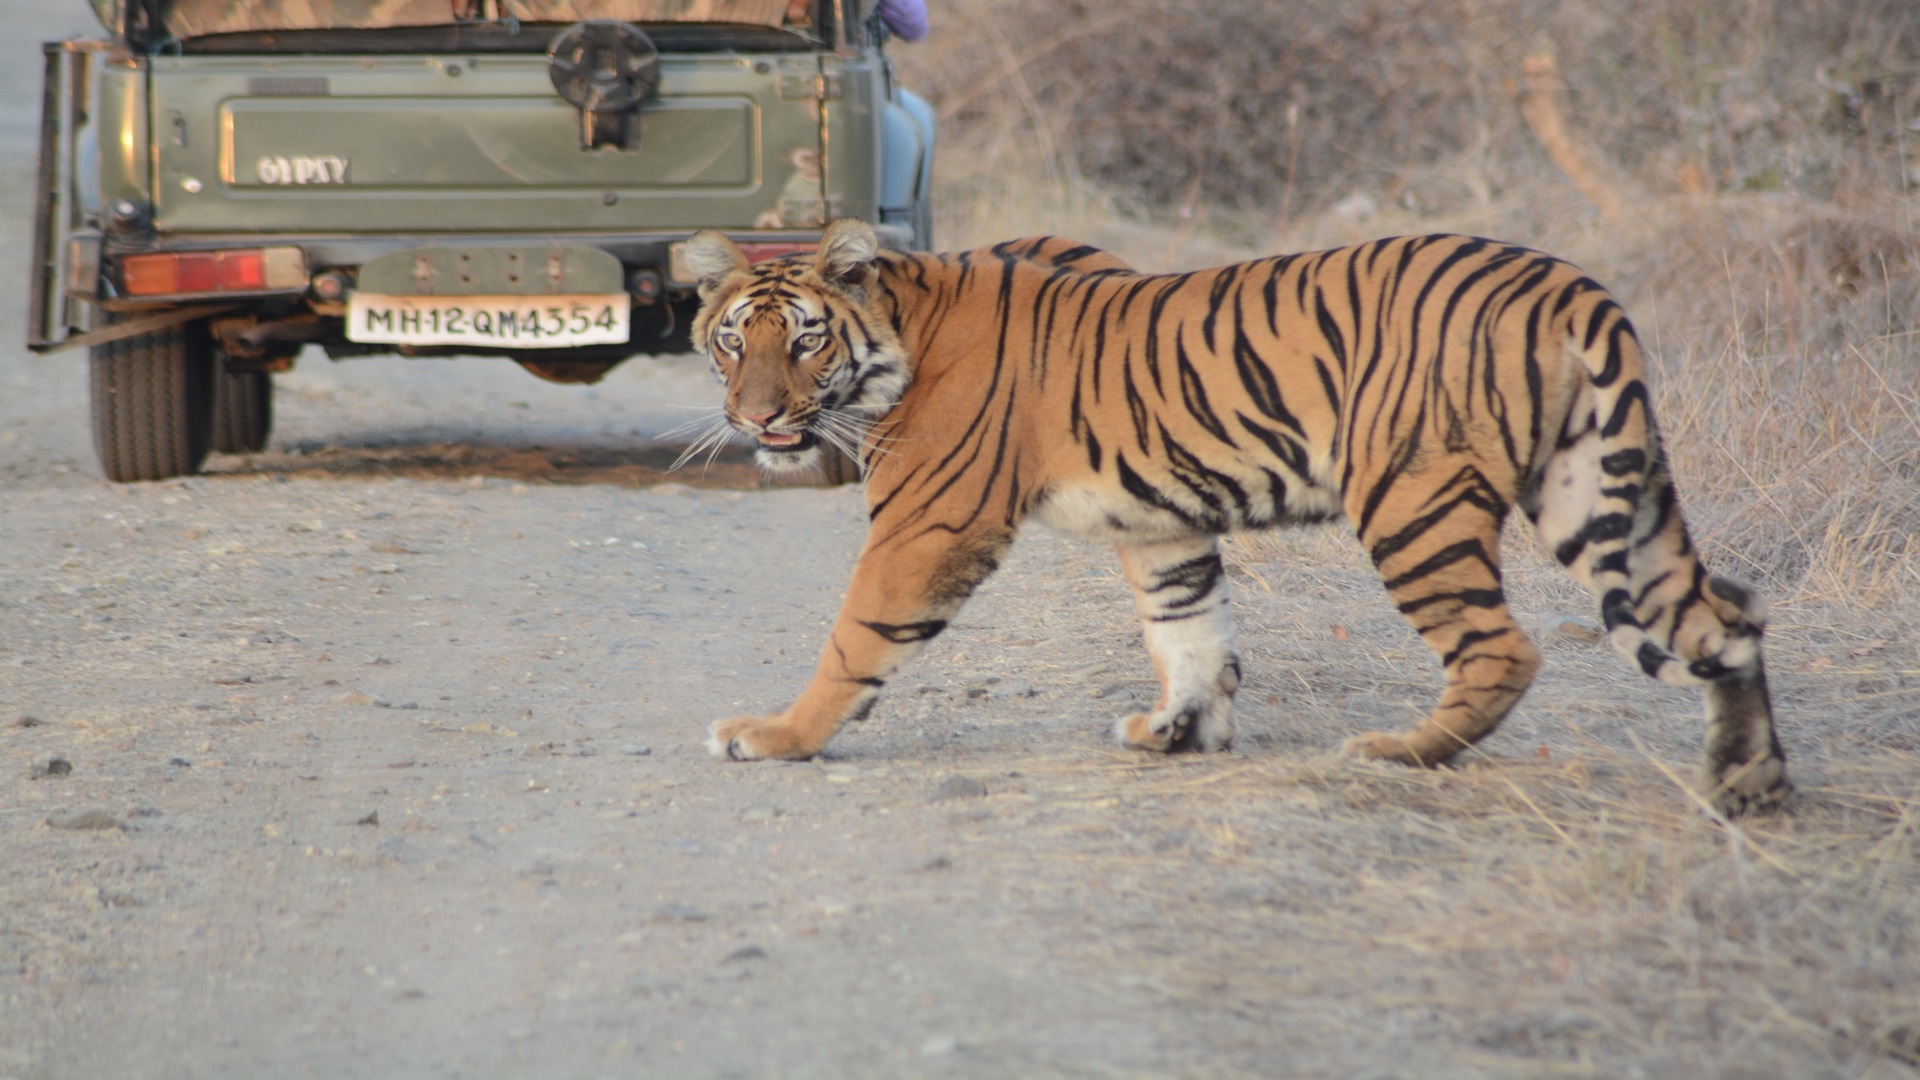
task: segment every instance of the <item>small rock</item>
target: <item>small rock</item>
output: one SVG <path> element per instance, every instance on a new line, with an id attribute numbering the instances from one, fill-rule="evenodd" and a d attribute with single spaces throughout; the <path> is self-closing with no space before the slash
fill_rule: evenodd
<path id="1" fill-rule="evenodd" d="M 625 985 L 626 992 L 631 996 L 641 998 L 650 998 L 654 996 L 671 996 L 679 991 L 679 985 L 671 980 L 649 975 L 636 975 L 629 979 Z"/>
<path id="2" fill-rule="evenodd" d="M 1481 1026 L 1475 1041 L 1484 1046 L 1507 1048 L 1517 1047 L 1539 1049 L 1543 1041 L 1559 1041 L 1575 1039 L 1591 1032 L 1599 1026 L 1593 1017 L 1580 1011 L 1568 1009 L 1555 1009 L 1542 1012 L 1526 1013 L 1498 1018 Z"/>
<path id="3" fill-rule="evenodd" d="M 997 699 L 1022 698 L 1035 696 L 1037 692 L 1031 683 L 1020 680 L 1009 680 L 991 688 L 988 696 Z"/>
<path id="4" fill-rule="evenodd" d="M 380 825 L 377 809 L 362 818 L 355 821 L 354 824 L 358 826 L 376 826 Z"/>
<path id="5" fill-rule="evenodd" d="M 768 954 L 765 949 L 757 945 L 750 944 L 735 949 L 723 959 L 722 963 L 734 963 L 755 960 L 763 960 L 768 958 Z"/>
<path id="6" fill-rule="evenodd" d="M 254 633 L 248 637 L 248 643 L 255 645 L 274 645 L 295 642 L 299 640 L 296 636 L 279 630 L 267 630 Z"/>
<path id="7" fill-rule="evenodd" d="M 985 797 L 988 793 L 985 785 L 979 781 L 965 776 L 953 775 L 942 781 L 928 800 L 934 802 L 965 798 Z"/>
<path id="8" fill-rule="evenodd" d="M 779 808 L 771 804 L 762 803 L 747 808 L 741 815 L 741 821 L 751 823 L 769 821 L 780 814 Z"/>
<path id="9" fill-rule="evenodd" d="M 958 1040 L 950 1035 L 936 1035 L 926 1040 L 921 1046 L 919 1051 L 922 1057 L 942 1057 L 949 1056 L 957 1052 L 959 1048 Z"/>
<path id="10" fill-rule="evenodd" d="M 619 753 L 623 755 L 632 756 L 648 756 L 652 753 L 650 746 L 631 744 L 620 747 Z"/>
<path id="11" fill-rule="evenodd" d="M 1112 684 L 1089 691 L 1094 698 L 1105 700 L 1122 701 L 1132 700 L 1135 696 L 1133 690 L 1128 686 L 1117 684 Z"/>
<path id="12" fill-rule="evenodd" d="M 12 726 L 19 728 L 31 728 L 45 726 L 45 722 L 31 715 L 23 715 L 14 720 Z"/>
<path id="13" fill-rule="evenodd" d="M 377 697 L 358 691 L 351 691 L 341 696 L 340 701 L 344 704 L 358 706 L 389 707 L 387 702 Z"/>
<path id="14" fill-rule="evenodd" d="M 400 568 L 397 564 L 391 563 L 372 564 L 367 568 L 369 572 L 379 574 L 395 574 L 400 572 Z"/>
<path id="15" fill-rule="evenodd" d="M 1605 629 L 1590 620 L 1564 615 L 1549 617 L 1542 625 L 1543 636 L 1562 638 L 1572 641 L 1591 644 L 1603 643 L 1609 639 Z"/>
<path id="16" fill-rule="evenodd" d="M 1162 834 L 1154 838 L 1149 845 L 1152 852 L 1159 853 L 1190 849 L 1197 846 L 1198 838 L 1189 830 L 1177 830 Z"/>
<path id="17" fill-rule="evenodd" d="M 666 903 L 656 909 L 653 918 L 654 922 L 706 922 L 709 918 L 708 914 L 692 906 L 678 903 Z"/>
<path id="18" fill-rule="evenodd" d="M 70 761 L 62 757 L 56 756 L 50 758 L 44 765 L 36 764 L 32 767 L 31 774 L 32 778 L 55 777 L 62 777 L 70 775 L 73 771 L 73 767 Z"/>
<path id="19" fill-rule="evenodd" d="M 167 764 L 170 767 L 183 768 L 191 767 L 192 762 L 184 757 L 175 756 L 168 759 Z"/>
<path id="20" fill-rule="evenodd" d="M 1595 1029 L 1599 1026 L 1598 1021 L 1590 1015 L 1576 1010 L 1566 1009 L 1558 1009 L 1545 1014 L 1537 1023 L 1536 1028 L 1541 1034 L 1551 1037 L 1567 1037 Z"/>
<path id="21" fill-rule="evenodd" d="M 1270 888 L 1256 883 L 1238 882 L 1224 884 L 1214 890 L 1213 899 L 1215 903 L 1224 906 L 1252 907 L 1261 906 L 1279 906 L 1277 897 Z"/>
<path id="22" fill-rule="evenodd" d="M 931 857 L 913 868 L 917 872 L 933 872 L 949 870 L 953 868 L 953 862 L 949 856 L 942 854 Z"/>
<path id="23" fill-rule="evenodd" d="M 91 809 L 54 815 L 47 819 L 47 824 L 55 829 L 74 830 L 96 830 L 121 829 L 125 827 L 120 821 L 104 810 Z"/>

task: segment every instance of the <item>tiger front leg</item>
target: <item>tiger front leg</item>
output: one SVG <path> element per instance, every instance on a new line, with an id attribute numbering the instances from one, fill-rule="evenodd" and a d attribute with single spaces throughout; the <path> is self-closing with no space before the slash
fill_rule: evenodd
<path id="1" fill-rule="evenodd" d="M 1212 751 L 1227 749 L 1232 739 L 1232 699 L 1240 684 L 1241 668 L 1234 648 L 1226 585 L 1216 541 L 1210 536 L 1187 540 L 1118 546 L 1124 574 L 1134 591 L 1146 643 L 1163 686 L 1155 711 L 1124 716 L 1116 726 L 1116 737 L 1128 747 L 1165 752 L 1194 749 Z"/>
<path id="2" fill-rule="evenodd" d="M 714 723 L 706 746 L 715 757 L 736 760 L 779 759 L 800 760 L 816 756 L 845 722 L 864 719 L 876 704 L 885 682 L 944 628 L 976 586 L 995 569 L 1012 533 L 950 533 L 938 530 L 907 541 L 870 537 L 858 560 L 846 598 L 811 681 L 789 708 L 772 716 L 732 718 Z"/>

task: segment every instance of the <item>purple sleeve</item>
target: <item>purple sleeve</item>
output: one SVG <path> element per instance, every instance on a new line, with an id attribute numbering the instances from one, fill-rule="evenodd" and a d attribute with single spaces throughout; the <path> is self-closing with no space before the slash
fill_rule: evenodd
<path id="1" fill-rule="evenodd" d="M 927 35 L 929 28 L 927 11 L 924 0 L 876 0 L 874 9 L 894 35 L 906 42 L 919 41 Z"/>

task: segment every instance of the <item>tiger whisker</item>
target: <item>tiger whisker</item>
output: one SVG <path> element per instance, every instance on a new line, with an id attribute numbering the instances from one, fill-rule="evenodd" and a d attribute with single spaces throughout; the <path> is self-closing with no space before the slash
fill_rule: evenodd
<path id="1" fill-rule="evenodd" d="M 866 457 L 869 452 L 869 435 L 866 426 L 841 415 L 830 412 L 824 412 L 817 417 L 813 429 L 823 441 L 857 462 L 863 476 L 867 473 Z M 892 453 L 875 445 L 871 452 L 886 454 Z"/>
<path id="2" fill-rule="evenodd" d="M 839 412 L 823 411 L 816 422 L 824 437 L 828 437 L 835 445 L 853 457 L 862 459 L 864 450 L 870 448 L 876 453 L 887 456 L 892 456 L 894 452 L 883 444 L 897 440 L 875 433 L 875 426 Z"/>
<path id="3" fill-rule="evenodd" d="M 669 467 L 668 472 L 676 471 L 703 452 L 708 451 L 706 464 L 709 468 L 718 453 L 735 433 L 722 416 L 715 416 L 708 421 L 709 426 L 690 442 Z"/>
<path id="4" fill-rule="evenodd" d="M 724 413 L 717 407 L 709 407 L 706 415 L 694 417 L 653 437 L 659 440 L 668 440 L 675 437 L 706 429 L 716 421 L 724 421 Z"/>

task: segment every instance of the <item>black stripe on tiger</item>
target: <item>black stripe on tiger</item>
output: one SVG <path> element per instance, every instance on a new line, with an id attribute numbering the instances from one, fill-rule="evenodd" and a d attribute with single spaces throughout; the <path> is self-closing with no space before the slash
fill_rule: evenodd
<path id="1" fill-rule="evenodd" d="M 860 624 L 891 643 L 904 644 L 930 640 L 943 632 L 947 625 L 945 620 L 929 620 L 905 624 L 891 624 L 862 620 Z"/>

